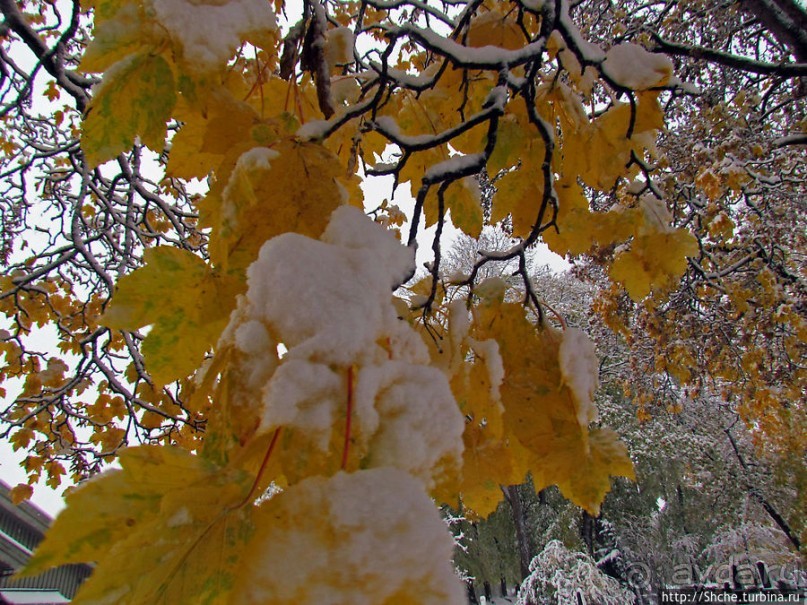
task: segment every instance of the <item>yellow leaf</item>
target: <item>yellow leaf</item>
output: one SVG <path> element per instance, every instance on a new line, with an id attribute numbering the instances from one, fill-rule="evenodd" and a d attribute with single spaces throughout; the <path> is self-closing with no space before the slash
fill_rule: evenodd
<path id="1" fill-rule="evenodd" d="M 147 367 L 155 382 L 161 385 L 186 376 L 199 366 L 206 351 L 214 344 L 227 322 L 235 301 L 235 297 L 243 287 L 237 279 L 210 268 L 205 261 L 188 251 L 164 246 L 146 250 L 144 254 L 145 266 L 120 279 L 112 303 L 102 318 L 102 324 L 114 329 L 135 330 L 146 325 L 154 325 L 142 344 Z"/>
<path id="2" fill-rule="evenodd" d="M 635 118 L 630 139 L 628 136 L 631 124 L 631 106 L 627 103 L 617 103 L 589 124 L 571 112 L 562 113 L 563 136 L 560 148 L 563 158 L 563 178 L 569 180 L 580 177 L 586 185 L 604 191 L 611 189 L 618 178 L 628 175 L 627 165 L 633 150 L 641 157 L 645 148 L 652 150 L 655 138 L 655 131 L 663 126 L 663 115 L 657 101 L 657 94 L 645 93 L 638 96 Z"/>
<path id="3" fill-rule="evenodd" d="M 498 128 L 496 136 L 496 145 L 488 160 L 487 169 L 492 176 L 498 175 L 499 171 L 516 165 L 522 159 L 522 155 L 527 139 L 528 131 L 525 127 L 524 121 L 514 114 L 508 113 L 501 117 L 498 123 Z M 481 146 L 473 151 L 478 151 L 485 148 L 487 136 L 485 132 L 480 141 Z"/>
<path id="4" fill-rule="evenodd" d="M 463 505 L 480 517 L 485 518 L 495 511 L 503 496 L 501 486 L 511 485 L 523 482 L 528 469 L 525 450 L 515 438 L 496 438 L 490 430 L 476 422 L 469 422 L 463 435 L 465 447 L 463 455 L 462 480 L 460 487 Z"/>
<path id="5" fill-rule="evenodd" d="M 495 182 L 495 186 L 497 190 L 493 200 L 491 218 L 491 222 L 499 222 L 509 215 L 512 221 L 514 237 L 527 237 L 531 231 L 537 219 L 544 192 L 543 173 L 530 163 L 525 164 L 505 174 Z"/>
<path id="6" fill-rule="evenodd" d="M 625 240 L 633 233 L 638 213 L 631 210 L 614 209 L 608 212 L 592 212 L 582 188 L 576 181 L 570 182 L 564 178 L 557 186 L 558 210 L 556 221 L 557 231 L 549 229 L 543 234 L 543 238 L 551 250 L 561 255 L 571 254 L 576 255 L 588 252 L 594 246 L 605 246 Z"/>
<path id="7" fill-rule="evenodd" d="M 513 50 L 522 48 L 526 42 L 524 34 L 515 18 L 515 13 L 504 14 L 496 9 L 483 13 L 473 19 L 468 32 L 468 45 L 474 47 L 493 46 Z"/>
<path id="8" fill-rule="evenodd" d="M 86 72 L 103 72 L 119 61 L 145 47 L 157 48 L 164 36 L 154 22 L 149 23 L 142 5 L 137 2 L 116 2 L 108 0 L 100 0 L 94 3 L 94 24 L 93 35 L 82 57 L 79 69 Z"/>
<path id="9" fill-rule="evenodd" d="M 223 156 L 217 153 L 202 150 L 204 140 L 208 125 L 208 121 L 199 113 L 185 110 L 179 111 L 180 107 L 178 106 L 177 116 L 182 122 L 182 126 L 172 140 L 168 164 L 166 170 L 166 176 L 189 179 L 196 178 L 200 179 L 205 178 L 217 167 Z M 181 101 L 180 105 L 185 105 Z"/>
<path id="10" fill-rule="evenodd" d="M 250 477 L 240 472 L 217 468 L 179 448 L 142 446 L 123 451 L 120 456 L 122 470 L 107 471 L 70 492 L 67 497 L 67 507 L 59 516 L 23 571 L 24 575 L 36 575 L 53 566 L 78 562 L 97 561 L 94 573 L 82 586 L 73 603 L 115 602 L 130 605 L 170 604 L 191 602 L 226 603 L 240 553 L 250 537 L 252 506 L 240 506 L 252 484 Z"/>
<path id="11" fill-rule="evenodd" d="M 230 183 L 211 192 L 200 207 L 204 224 L 213 228 L 210 239 L 210 254 L 216 265 L 243 271 L 255 259 L 261 246 L 270 238 L 281 233 L 291 231 L 318 238 L 324 229 L 333 210 L 345 201 L 340 181 L 343 171 L 337 158 L 323 146 L 313 143 L 301 143 L 287 139 L 272 147 L 273 157 L 266 163 L 256 163 L 233 172 Z"/>
<path id="12" fill-rule="evenodd" d="M 624 444 L 620 442 L 616 433 L 609 429 L 593 429 L 587 436 L 586 448 L 581 441 L 565 437 L 552 443 L 553 454 L 541 459 L 540 473 L 534 473 L 535 488 L 539 491 L 548 485 L 556 484 L 564 496 L 594 516 L 598 516 L 601 503 L 611 487 L 610 476 L 623 476 L 635 480 L 634 468 Z"/>
<path id="13" fill-rule="evenodd" d="M 590 432 L 579 420 L 581 403 L 564 378 L 560 359 L 562 334 L 547 326 L 533 326 L 525 317 L 523 308 L 517 304 L 494 303 L 480 309 L 477 321 L 484 334 L 489 334 L 498 340 L 506 374 L 501 390 L 504 409 L 505 434 L 514 437 L 526 450 L 527 463 L 537 489 L 556 484 L 567 498 L 591 512 L 597 511 L 603 497 L 610 487 L 610 475 L 633 476 L 632 466 L 624 448 L 609 429 L 596 429 Z"/>
<path id="14" fill-rule="evenodd" d="M 474 177 L 466 177 L 451 183 L 446 190 L 444 196 L 445 209 L 449 211 L 451 220 L 454 226 L 473 238 L 478 238 L 481 232 L 483 224 L 483 216 L 481 204 L 479 187 Z M 425 205 L 426 222 L 429 226 L 437 222 L 438 201 L 436 193 L 431 193 Z"/>
<path id="15" fill-rule="evenodd" d="M 687 268 L 687 256 L 695 256 L 698 251 L 697 241 L 685 228 L 639 235 L 633 239 L 630 250 L 621 252 L 616 257 L 610 269 L 611 278 L 622 283 L 634 301 L 639 301 L 648 295 L 652 289 L 664 286 L 679 278 Z"/>
<path id="16" fill-rule="evenodd" d="M 33 487 L 30 485 L 21 483 L 11 488 L 9 495 L 13 504 L 18 505 L 24 501 L 30 499 L 33 494 Z"/>
<path id="17" fill-rule="evenodd" d="M 139 135 L 146 146 L 161 153 L 165 141 L 166 125 L 176 101 L 173 74 L 167 62 L 161 56 L 143 53 L 125 58 L 107 70 L 104 78 L 86 112 L 82 127 L 81 145 L 89 164 L 95 166 L 113 158 L 133 145 L 135 137 Z"/>

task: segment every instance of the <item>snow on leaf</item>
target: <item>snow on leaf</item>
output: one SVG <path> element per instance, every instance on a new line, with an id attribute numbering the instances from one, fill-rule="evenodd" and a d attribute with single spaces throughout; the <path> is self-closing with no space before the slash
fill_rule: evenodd
<path id="1" fill-rule="evenodd" d="M 608 50 L 601 68 L 606 75 L 621 86 L 637 91 L 663 85 L 669 80 L 673 73 L 673 65 L 671 60 L 665 55 L 649 52 L 639 45 L 628 43 L 614 45 Z"/>
<path id="2" fill-rule="evenodd" d="M 439 370 L 427 366 L 430 357 L 422 340 L 410 326 L 399 319 L 390 292 L 413 271 L 413 254 L 390 233 L 355 208 L 343 205 L 335 211 L 320 240 L 289 233 L 273 238 L 262 247 L 257 261 L 248 269 L 248 289 L 221 340 L 217 357 L 230 362 L 221 381 L 219 403 L 240 411 L 238 415 L 255 420 L 231 424 L 236 443 L 282 430 L 276 457 L 277 471 L 292 485 L 314 474 L 331 475 L 340 469 L 394 466 L 405 470 L 433 489 L 460 464 L 463 422 L 447 380 Z M 282 342 L 288 350 L 282 359 L 268 365 L 265 341 Z M 250 333 L 259 330 L 268 336 L 252 340 L 244 336 L 248 325 Z M 213 422 L 213 435 L 230 429 Z"/>
<path id="3" fill-rule="evenodd" d="M 277 28 L 275 16 L 270 4 L 261 0 L 229 0 L 222 2 L 218 0 L 153 0 L 153 8 L 159 21 L 179 43 L 183 58 L 190 69 L 201 71 L 211 70 L 219 67 L 232 57 L 242 42 L 249 41 L 261 46 L 272 40 L 271 35 Z"/>
<path id="4" fill-rule="evenodd" d="M 509 303 L 491 304 L 480 313 L 477 320 L 499 344 L 504 364 L 505 377 L 501 390 L 504 413 L 505 434 L 511 439 L 516 439 L 526 450 L 528 464 L 537 490 L 555 483 L 567 498 L 591 512 L 597 511 L 604 495 L 610 488 L 610 475 L 633 475 L 633 469 L 625 448 L 612 431 L 604 429 L 587 430 L 588 423 L 581 423 L 581 418 L 590 419 L 596 412 L 590 402 L 577 399 L 591 388 L 590 380 L 572 381 L 572 389 L 564 377 L 561 365 L 573 366 L 569 360 L 562 361 L 560 350 L 564 335 L 546 325 L 535 327 L 526 319 L 522 305 Z M 591 359 L 583 363 L 590 373 Z M 576 352 L 574 345 L 567 353 Z"/>
<path id="5" fill-rule="evenodd" d="M 577 417 L 581 426 L 586 427 L 597 419 L 597 411 L 594 401 L 594 394 L 598 386 L 599 363 L 594 344 L 590 338 L 578 328 L 571 327 L 564 330 L 559 349 L 560 370 L 564 382 L 570 389 L 577 405 Z"/>
<path id="6" fill-rule="evenodd" d="M 81 59 L 80 70 L 88 72 L 103 72 L 119 61 L 147 46 L 155 47 L 159 46 L 161 32 L 147 20 L 143 6 L 134 2 L 113 2 L 109 0 L 95 2 L 94 13 L 94 28 L 93 35 Z"/>
<path id="7" fill-rule="evenodd" d="M 319 236 L 327 224 L 331 211 L 344 202 L 343 189 L 339 179 L 345 172 L 335 155 L 320 145 L 313 143 L 298 143 L 288 139 L 272 146 L 272 160 L 265 165 L 253 164 L 249 171 L 234 173 L 232 177 L 240 181 L 237 187 L 233 184 L 227 189 L 227 181 L 215 187 L 200 205 L 203 224 L 214 228 L 210 238 L 210 255 L 217 266 L 243 270 L 257 258 L 259 249 L 267 240 L 281 233 L 292 231 L 315 237 Z"/>
<path id="8" fill-rule="evenodd" d="M 349 603 L 359 605 L 386 603 L 421 605 L 458 605 L 463 602 L 464 592 L 450 564 L 453 541 L 430 499 L 416 480 L 400 470 L 385 468 L 338 474 L 330 478 L 312 477 L 290 488 L 262 505 L 255 516 L 256 535 L 245 552 L 234 601 L 246 605 L 257 605 L 271 602 L 275 605 L 318 605 L 322 603 Z"/>

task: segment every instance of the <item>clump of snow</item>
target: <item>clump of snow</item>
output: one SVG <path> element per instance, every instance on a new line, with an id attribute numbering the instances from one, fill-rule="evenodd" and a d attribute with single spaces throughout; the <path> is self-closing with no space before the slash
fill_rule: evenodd
<path id="1" fill-rule="evenodd" d="M 353 31 L 347 27 L 338 27 L 327 31 L 326 36 L 326 47 L 325 51 L 328 64 L 332 67 L 348 64 L 354 61 L 353 51 L 354 49 L 355 39 Z"/>
<path id="2" fill-rule="evenodd" d="M 364 261 L 377 266 L 386 276 L 380 279 L 390 291 L 408 277 L 414 269 L 414 251 L 402 245 L 393 234 L 377 225 L 356 208 L 345 206 L 334 211 L 328 226 L 321 239 L 325 242 L 352 250 L 362 251 L 365 256 Z"/>
<path id="3" fill-rule="evenodd" d="M 640 200 L 640 207 L 642 208 L 644 216 L 645 232 L 672 233 L 675 229 L 672 224 L 673 220 L 671 214 L 663 201 L 651 195 L 644 195 Z"/>
<path id="4" fill-rule="evenodd" d="M 358 214 L 362 220 L 362 228 L 353 228 L 344 232 L 344 238 L 352 247 L 308 238 L 298 234 L 284 234 L 269 241 L 262 247 L 258 258 L 248 271 L 249 290 L 246 296 L 261 319 L 272 325 L 288 348 L 288 356 L 315 359 L 320 362 L 347 366 L 370 356 L 379 348 L 375 341 L 397 317 L 389 301 L 393 286 L 410 272 L 413 260 L 409 252 L 390 235 L 391 241 L 378 248 L 369 247 L 374 236 L 386 233 L 355 208 L 345 207 L 339 215 Z M 327 231 L 322 240 L 327 240 Z"/>
<path id="5" fill-rule="evenodd" d="M 153 6 L 158 20 L 181 45 L 183 57 L 189 66 L 200 71 L 212 70 L 226 63 L 233 55 L 242 42 L 277 30 L 277 22 L 270 3 L 262 0 L 154 0 Z"/>
<path id="6" fill-rule="evenodd" d="M 329 442 L 336 409 L 343 406 L 346 391 L 344 378 L 326 365 L 314 363 L 305 360 L 291 359 L 280 365 L 264 390 L 263 397 L 265 408 L 263 425 L 273 427 L 288 425 L 304 427 L 308 436 L 324 451 L 327 447 Z"/>
<path id="7" fill-rule="evenodd" d="M 673 73 L 673 65 L 670 59 L 665 55 L 650 52 L 638 45 L 629 43 L 615 45 L 607 52 L 601 68 L 608 77 L 621 86 L 634 90 L 644 90 L 667 83 Z"/>
<path id="8" fill-rule="evenodd" d="M 401 245 L 394 235 L 351 206 L 337 208 L 320 240 L 288 232 L 267 242 L 248 271 L 248 288 L 222 337 L 235 345 L 239 355 L 235 361 L 245 401 L 262 405 L 260 432 L 269 432 L 281 427 L 296 428 L 324 452 L 339 439 L 332 439 L 337 419 L 345 418 L 349 398 L 352 402 L 351 452 L 361 457 L 361 467 L 393 466 L 407 471 L 431 488 L 448 469 L 461 465 L 464 422 L 444 374 L 431 366 L 426 345 L 410 325 L 398 318 L 391 291 L 413 271 L 413 251 Z M 277 358 L 276 343 L 281 341 L 287 349 L 281 360 Z"/>
<path id="9" fill-rule="evenodd" d="M 332 124 L 327 120 L 312 120 L 300 126 L 296 132 L 296 136 L 303 140 L 319 140 L 323 138 L 328 129 Z"/>
<path id="10" fill-rule="evenodd" d="M 255 605 L 271 602 L 277 605 L 321 605 L 327 603 L 349 603 L 353 605 L 418 602 L 424 605 L 458 605 L 464 602 L 464 592 L 450 565 L 453 541 L 431 500 L 418 482 L 402 471 L 386 468 L 361 471 L 351 474 L 339 473 L 330 478 L 315 477 L 304 480 L 268 501 L 256 511 L 257 532 L 243 558 L 245 564 L 237 581 L 233 602 Z"/>
<path id="11" fill-rule="evenodd" d="M 581 330 L 577 328 L 570 327 L 564 330 L 559 350 L 559 363 L 562 377 L 564 382 L 572 392 L 577 406 L 576 412 L 578 421 L 582 427 L 586 427 L 597 419 L 597 410 L 594 400 L 594 394 L 598 386 L 599 365 L 595 347 L 591 339 Z"/>
<path id="12" fill-rule="evenodd" d="M 259 355 L 271 349 L 273 344 L 264 326 L 258 321 L 251 320 L 237 326 L 235 333 L 235 343 L 239 350 L 250 355 Z"/>
<path id="13" fill-rule="evenodd" d="M 232 345 L 234 350 L 232 364 L 235 380 L 245 397 L 254 399 L 254 393 L 260 390 L 273 374 L 279 362 L 277 344 L 264 323 L 253 319 L 253 313 L 247 301 L 241 299 L 239 306 L 231 313 L 230 321 L 220 337 L 220 342 Z M 208 379 L 208 374 L 213 365 L 208 365 L 196 378 L 200 382 Z"/>
<path id="14" fill-rule="evenodd" d="M 365 463 L 366 467 L 393 466 L 405 470 L 424 481 L 429 488 L 434 486 L 433 477 L 442 475 L 447 470 L 458 467 L 461 463 L 464 424 L 445 376 L 438 369 L 427 366 L 390 361 L 381 365 L 362 368 L 359 372 L 355 396 L 356 414 L 363 434 L 372 435 L 369 441 L 369 452 Z"/>

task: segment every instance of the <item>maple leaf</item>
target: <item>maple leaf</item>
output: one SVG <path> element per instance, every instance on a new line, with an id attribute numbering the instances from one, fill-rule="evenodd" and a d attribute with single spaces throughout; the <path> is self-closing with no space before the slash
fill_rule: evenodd
<path id="1" fill-rule="evenodd" d="M 33 489 L 32 485 L 20 483 L 9 490 L 9 495 L 13 504 L 18 505 L 27 500 L 33 495 Z"/>
<path id="2" fill-rule="evenodd" d="M 516 19 L 508 17 L 499 10 L 493 10 L 483 13 L 472 20 L 468 34 L 468 45 L 474 47 L 481 47 L 490 46 L 511 49 L 521 48 L 525 43 L 525 36 Z"/>
<path id="3" fill-rule="evenodd" d="M 210 255 L 218 266 L 244 270 L 255 259 L 262 244 L 269 239 L 284 232 L 291 231 L 315 237 L 319 236 L 327 224 L 331 211 L 345 201 L 341 181 L 343 170 L 335 155 L 324 147 L 314 143 L 301 143 L 287 138 L 263 153 L 263 159 L 243 163 L 241 168 L 236 167 L 226 185 L 212 191 L 200 205 L 203 223 L 214 228 L 210 238 Z"/>
<path id="4" fill-rule="evenodd" d="M 698 251 L 698 245 L 694 237 L 685 229 L 676 229 L 662 232 L 650 233 L 638 236 L 632 241 L 630 250 L 620 252 L 615 258 L 610 270 L 610 275 L 613 280 L 622 282 L 632 299 L 638 301 L 646 297 L 652 289 L 670 285 L 673 280 L 679 278 L 687 268 L 687 257 L 695 256 Z"/>
<path id="5" fill-rule="evenodd" d="M 547 445 L 553 449 L 552 454 L 541 458 L 537 469 L 533 466 L 533 480 L 537 491 L 553 484 L 557 485 L 565 497 L 583 508 L 593 516 L 598 517 L 602 501 L 611 488 L 610 476 L 622 476 L 635 480 L 634 467 L 628 455 L 627 449 L 614 431 L 606 428 L 591 430 L 584 443 L 582 439 L 574 439 L 569 433 Z"/>
<path id="6" fill-rule="evenodd" d="M 26 576 L 35 575 L 59 564 L 97 561 L 94 574 L 82 586 L 73 603 L 115 602 L 129 605 L 162 603 L 169 604 L 189 602 L 227 603 L 240 553 L 252 534 L 252 506 L 241 506 L 253 486 L 252 476 L 240 471 L 219 468 L 179 448 L 152 446 L 142 446 L 122 451 L 119 457 L 122 469 L 108 471 L 73 490 L 66 497 L 67 507 L 59 516 L 23 571 Z"/>
<path id="7" fill-rule="evenodd" d="M 140 136 L 144 144 L 153 150 L 161 152 L 164 145 L 167 128 L 166 123 L 176 102 L 174 79 L 170 66 L 162 56 L 145 53 L 127 56 L 107 70 L 104 78 L 87 110 L 82 126 L 81 145 L 89 164 L 95 166 L 113 158 L 133 145 L 136 136 Z"/>
<path id="8" fill-rule="evenodd" d="M 579 384 L 570 386 L 564 375 L 571 363 L 568 352 L 562 352 L 563 335 L 546 325 L 535 327 L 526 319 L 522 305 L 509 303 L 494 302 L 480 308 L 477 320 L 483 334 L 489 335 L 499 342 L 505 373 L 501 391 L 504 408 L 505 435 L 518 441 L 526 450 L 527 464 L 538 490 L 555 483 L 567 498 L 592 513 L 597 511 L 604 495 L 610 488 L 610 475 L 634 475 L 625 447 L 617 442 L 613 432 L 603 429 L 588 430 L 587 423 L 594 415 L 588 384 L 596 384 L 596 375 L 586 379 L 578 377 Z M 596 363 L 592 365 L 588 356 L 580 365 L 589 371 L 596 371 Z"/>
<path id="9" fill-rule="evenodd" d="M 85 50 L 80 62 L 80 70 L 87 72 L 104 72 L 116 63 L 146 47 L 157 48 L 165 36 L 146 16 L 144 7 L 140 3 L 132 2 L 118 2 L 111 0 L 95 0 L 91 2 L 82 2 L 82 7 L 86 9 L 93 8 L 94 31 L 92 39 Z"/>
<path id="10" fill-rule="evenodd" d="M 235 296 L 243 287 L 238 279 L 214 270 L 202 259 L 190 252 L 166 246 L 146 250 L 144 254 L 145 266 L 120 279 L 112 302 L 102 318 L 102 323 L 112 329 L 135 330 L 147 325 L 154 325 L 142 344 L 147 367 L 154 381 L 161 385 L 186 376 L 200 364 L 205 353 L 214 344 L 225 325 L 235 302 Z"/>
<path id="11" fill-rule="evenodd" d="M 544 194 L 544 186 L 542 173 L 532 160 L 527 159 L 520 167 L 505 174 L 496 181 L 497 192 L 494 197 L 491 218 L 491 222 L 499 222 L 509 215 L 512 220 L 513 235 L 517 237 L 526 237 L 531 232 L 538 215 L 538 209 Z"/>
<path id="12" fill-rule="evenodd" d="M 465 177 L 451 183 L 446 190 L 444 196 L 445 209 L 449 211 L 452 223 L 459 229 L 468 235 L 475 238 L 479 237 L 483 224 L 483 215 L 478 184 L 473 177 Z M 438 201 L 436 193 L 430 193 L 424 206 L 426 221 L 427 226 L 435 224 L 438 219 Z"/>
<path id="13" fill-rule="evenodd" d="M 521 483 L 529 470 L 528 461 L 528 453 L 516 439 L 496 437 L 492 431 L 476 422 L 469 422 L 463 435 L 465 446 L 463 457 L 462 480 L 459 486 L 463 505 L 479 517 L 485 518 L 495 511 L 503 495 L 500 487 Z"/>

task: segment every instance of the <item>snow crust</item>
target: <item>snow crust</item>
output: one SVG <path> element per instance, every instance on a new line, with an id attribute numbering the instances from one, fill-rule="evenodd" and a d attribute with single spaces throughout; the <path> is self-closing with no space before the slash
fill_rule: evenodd
<path id="1" fill-rule="evenodd" d="M 666 83 L 673 74 L 673 65 L 671 60 L 665 55 L 650 52 L 638 45 L 630 43 L 616 45 L 609 49 L 601 66 L 604 73 L 619 85 L 635 90 L 643 90 Z"/>
<path id="2" fill-rule="evenodd" d="M 451 566 L 453 540 L 431 500 L 417 481 L 404 472 L 390 467 L 306 479 L 266 503 L 273 522 L 260 529 L 244 558 L 246 562 L 233 602 L 255 605 L 271 602 L 280 605 L 375 605 L 381 603 L 421 603 L 425 605 L 459 605 L 464 602 L 464 591 Z"/>
<path id="3" fill-rule="evenodd" d="M 478 152 L 477 154 L 459 155 L 455 155 L 428 168 L 423 177 L 424 182 L 432 183 L 444 180 L 450 175 L 456 175 L 477 166 L 481 168 L 484 164 L 484 154 Z"/>
<path id="4" fill-rule="evenodd" d="M 296 132 L 296 136 L 304 140 L 319 140 L 323 138 L 328 129 L 332 124 L 327 120 L 312 120 L 300 126 Z"/>
<path id="5" fill-rule="evenodd" d="M 506 66 L 522 64 L 533 57 L 540 56 L 544 49 L 545 39 L 540 39 L 528 44 L 519 49 L 511 50 L 493 46 L 472 47 L 464 46 L 432 30 L 418 27 L 411 24 L 406 24 L 399 29 L 400 32 L 422 40 L 431 48 L 446 56 L 455 64 L 467 66 Z"/>
<path id="6" fill-rule="evenodd" d="M 204 71 L 216 68 L 231 58 L 242 42 L 252 36 L 277 29 L 277 22 L 270 3 L 263 0 L 231 0 L 224 2 L 213 0 L 154 0 L 153 5 L 158 20 L 182 46 L 184 58 L 191 66 L 200 71 Z"/>
<path id="7" fill-rule="evenodd" d="M 559 349 L 559 365 L 564 382 L 573 393 L 577 406 L 577 418 L 581 426 L 586 427 L 597 419 L 597 410 L 594 400 L 594 394 L 598 386 L 598 380 L 599 366 L 594 343 L 583 331 L 577 328 L 569 327 L 564 330 L 562 339 Z"/>
<path id="8" fill-rule="evenodd" d="M 499 344 L 495 339 L 487 339 L 483 341 L 472 339 L 471 341 L 472 347 L 476 355 L 483 360 L 487 371 L 491 386 L 491 398 L 496 402 L 500 402 L 500 386 L 504 383 L 505 371 L 503 361 L 500 353 Z"/>

